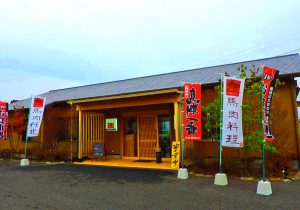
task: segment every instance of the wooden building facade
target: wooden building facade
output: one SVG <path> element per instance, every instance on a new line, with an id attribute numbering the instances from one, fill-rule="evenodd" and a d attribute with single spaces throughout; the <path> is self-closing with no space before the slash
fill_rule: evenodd
<path id="1" fill-rule="evenodd" d="M 235 76 L 238 63 L 226 65 L 192 70 L 112 82 L 52 91 L 39 95 L 47 98 L 48 104 L 45 111 L 40 136 L 28 144 L 29 148 L 38 145 L 42 148 L 52 148 L 56 145 L 58 150 L 67 150 L 80 159 L 84 157 L 92 157 L 93 143 L 104 143 L 106 156 L 124 159 L 155 160 L 155 148 L 160 147 L 164 160 L 171 161 L 171 146 L 174 141 L 180 141 L 182 120 L 181 119 L 181 86 L 186 82 L 202 84 L 202 105 L 204 106 L 216 99 L 216 91 L 214 87 L 218 84 L 220 73 L 226 72 Z M 272 103 L 272 130 L 276 138 L 284 142 L 292 158 L 300 163 L 299 127 L 297 109 L 297 85 L 294 78 L 300 75 L 300 59 L 298 54 L 244 62 L 245 65 L 266 65 L 281 70 L 280 78 L 285 84 L 275 89 L 277 96 Z M 211 157 L 213 152 L 211 148 L 219 146 L 217 142 L 212 142 L 204 136 L 204 140 L 197 142 L 186 142 L 184 148 L 187 159 L 193 156 Z M 234 148 L 223 148 L 223 155 L 232 157 L 239 156 L 238 151 Z M 28 109 L 29 103 L 29 98 L 9 105 L 12 112 L 14 106 L 23 106 Z M 106 129 L 106 119 L 113 119 L 117 125 L 115 130 Z"/>

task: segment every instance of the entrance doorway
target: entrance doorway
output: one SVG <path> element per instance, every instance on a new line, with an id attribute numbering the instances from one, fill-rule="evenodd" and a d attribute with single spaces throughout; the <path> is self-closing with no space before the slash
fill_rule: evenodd
<path id="1" fill-rule="evenodd" d="M 158 119 L 158 123 L 159 141 L 159 145 L 161 148 L 162 157 L 166 158 L 170 158 L 171 156 L 171 134 L 170 121 L 170 117 L 168 116 L 159 116 Z"/>
<path id="2" fill-rule="evenodd" d="M 138 157 L 138 153 L 137 148 L 138 148 L 137 139 L 137 117 L 125 117 L 124 120 L 124 130 L 123 149 L 123 156 L 128 157 Z"/>
<path id="3" fill-rule="evenodd" d="M 155 149 L 157 141 L 157 131 L 156 117 L 154 116 L 140 116 L 139 119 L 139 145 L 140 157 L 143 158 L 148 158 L 155 157 Z"/>
<path id="4" fill-rule="evenodd" d="M 122 119 L 123 123 L 123 132 L 122 139 L 123 147 L 123 152 L 122 156 L 126 159 L 126 158 L 130 158 L 146 160 L 154 160 L 156 156 L 155 148 L 160 146 L 163 159 L 164 158 L 171 158 L 171 140 L 172 142 L 171 133 L 172 129 L 171 116 L 167 113 L 157 113 L 142 112 L 137 114 L 133 113 L 124 114 Z"/>

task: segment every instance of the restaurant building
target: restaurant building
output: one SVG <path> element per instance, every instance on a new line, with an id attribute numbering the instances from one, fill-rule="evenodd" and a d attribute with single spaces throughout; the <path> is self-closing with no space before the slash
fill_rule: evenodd
<path id="1" fill-rule="evenodd" d="M 214 87 L 219 84 L 221 74 L 239 75 L 237 68 L 241 63 L 249 67 L 253 65 L 257 67 L 264 65 L 280 70 L 279 78 L 285 84 L 275 89 L 277 96 L 272 103 L 272 129 L 275 136 L 284 139 L 293 159 L 299 163 L 300 154 L 299 130 L 297 108 L 297 99 L 298 91 L 295 77 L 300 76 L 300 58 L 298 54 L 288 55 L 217 66 L 175 72 L 163 74 L 116 81 L 50 91 L 39 95 L 41 97 L 46 97 L 46 106 L 39 136 L 29 141 L 28 148 L 34 148 L 50 149 L 55 146 L 59 150 L 69 150 L 76 158 L 92 157 L 94 143 L 103 143 L 106 158 L 130 159 L 135 160 L 155 160 L 155 148 L 160 147 L 163 160 L 171 163 L 172 151 L 172 142 L 180 142 L 182 120 L 181 115 L 182 87 L 184 83 L 202 83 L 202 106 L 206 105 L 214 100 L 217 94 Z M 212 142 L 203 134 L 203 140 L 195 142 L 185 142 L 186 157 L 197 156 L 211 157 L 211 150 Z M 9 104 L 10 113 L 17 107 L 24 107 L 28 109 L 30 102 L 30 98 Z M 236 149 L 224 147 L 223 156 L 233 156 L 237 155 Z M 7 142 L 2 144 L 2 148 L 10 144 Z M 20 144 L 20 149 L 24 148 Z"/>

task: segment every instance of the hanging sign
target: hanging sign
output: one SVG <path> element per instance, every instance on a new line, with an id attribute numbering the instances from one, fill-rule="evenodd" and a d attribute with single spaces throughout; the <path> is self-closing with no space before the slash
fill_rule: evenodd
<path id="1" fill-rule="evenodd" d="M 184 84 L 184 139 L 187 140 L 201 140 L 202 138 L 201 117 L 201 85 L 199 84 Z"/>
<path id="2" fill-rule="evenodd" d="M 33 137 L 38 136 L 40 127 L 42 121 L 45 104 L 46 99 L 44 98 L 37 97 L 33 97 L 32 100 L 29 116 L 27 132 L 27 137 Z"/>
<path id="3" fill-rule="evenodd" d="M 244 86 L 244 79 L 242 79 L 231 77 L 224 76 L 224 80 L 223 103 L 223 112 L 222 135 L 222 146 L 231 147 L 243 147 L 243 142 L 242 121 L 242 111 L 241 107 L 242 103 Z"/>
<path id="4" fill-rule="evenodd" d="M 0 139 L 2 140 L 7 139 L 8 131 L 8 103 L 4 102 L 1 102 L 0 100 Z"/>
<path id="5" fill-rule="evenodd" d="M 270 115 L 270 111 L 272 98 L 275 85 L 277 77 L 279 73 L 279 71 L 265 66 L 263 66 L 263 81 L 262 79 L 263 87 L 263 116 L 264 136 L 264 141 L 272 142 L 275 139 L 271 132 L 269 121 Z"/>
<path id="6" fill-rule="evenodd" d="M 178 169 L 179 169 L 180 159 L 180 144 L 179 140 L 177 143 L 177 141 L 173 141 L 172 144 L 172 151 L 171 164 L 171 168 Z"/>

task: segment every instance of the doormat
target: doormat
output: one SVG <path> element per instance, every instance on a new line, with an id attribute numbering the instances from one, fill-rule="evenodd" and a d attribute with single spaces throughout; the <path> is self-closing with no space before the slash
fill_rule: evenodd
<path id="1" fill-rule="evenodd" d="M 135 160 L 132 162 L 154 162 L 156 160 Z"/>

